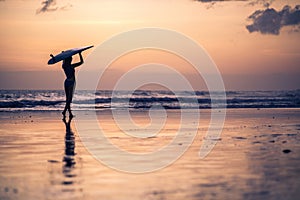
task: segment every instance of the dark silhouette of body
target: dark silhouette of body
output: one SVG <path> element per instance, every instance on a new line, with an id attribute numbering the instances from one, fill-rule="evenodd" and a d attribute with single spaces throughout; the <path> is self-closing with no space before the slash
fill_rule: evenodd
<path id="1" fill-rule="evenodd" d="M 72 118 L 69 118 L 69 119 L 67 122 L 65 118 L 63 118 L 63 122 L 64 122 L 66 128 L 65 143 L 65 155 L 63 160 L 65 163 L 64 170 L 62 171 L 66 172 L 70 172 L 72 170 L 70 170 L 75 164 L 76 163 L 74 158 L 75 154 L 75 138 L 74 133 L 71 128 L 71 122 Z"/>
<path id="2" fill-rule="evenodd" d="M 78 180 L 77 179 L 78 174 L 76 168 L 76 162 L 75 155 L 76 157 L 75 146 L 75 134 L 72 130 L 71 128 L 71 124 L 72 118 L 69 118 L 67 122 L 66 118 L 63 118 L 63 122 L 64 122 L 66 128 L 65 141 L 65 151 L 64 155 L 63 160 L 64 165 L 62 166 L 62 170 L 64 177 L 62 184 L 65 185 L 69 186 L 70 185 L 75 185 Z"/>
<path id="3" fill-rule="evenodd" d="M 84 62 L 82 57 L 81 52 L 79 54 L 80 58 L 80 62 L 72 64 L 72 57 L 67 58 L 64 60 L 63 61 L 62 67 L 65 73 L 66 77 L 66 79 L 64 83 L 64 87 L 66 96 L 66 104 L 64 109 L 62 113 L 64 118 L 66 117 L 66 113 L 68 110 L 69 114 L 69 117 L 72 118 L 74 117 L 71 110 L 71 106 L 73 95 L 75 88 L 76 83 L 75 76 L 75 68 L 83 64 L 83 62 Z"/>

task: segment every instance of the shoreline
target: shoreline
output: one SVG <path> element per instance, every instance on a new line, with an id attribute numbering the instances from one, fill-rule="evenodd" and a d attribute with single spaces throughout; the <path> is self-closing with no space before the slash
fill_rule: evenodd
<path id="1" fill-rule="evenodd" d="M 164 110 L 173 111 L 171 110 L 178 112 L 176 111 L 185 110 L 190 111 L 197 110 L 201 111 L 214 110 L 224 109 L 229 110 L 273 110 L 300 110 L 300 107 L 264 107 L 260 108 L 254 107 L 245 107 L 247 108 L 242 107 L 240 108 L 213 108 L 215 109 L 207 108 L 201 108 L 197 109 L 191 108 L 186 108 L 182 109 L 178 108 L 170 109 L 153 109 L 156 110 Z M 122 111 L 126 110 L 140 112 L 147 112 L 150 110 L 147 108 L 142 108 L 138 109 L 132 108 L 112 108 L 103 108 L 99 109 L 90 109 L 92 110 L 85 109 L 87 110 L 82 109 L 80 110 L 72 109 L 72 112 L 87 112 L 94 111 L 99 112 L 104 111 L 117 110 Z M 51 110 L 43 110 L 31 109 L 28 110 L 24 109 L 26 110 L 0 110 L 0 113 L 4 113 L 29 112 L 62 112 L 63 109 Z"/>

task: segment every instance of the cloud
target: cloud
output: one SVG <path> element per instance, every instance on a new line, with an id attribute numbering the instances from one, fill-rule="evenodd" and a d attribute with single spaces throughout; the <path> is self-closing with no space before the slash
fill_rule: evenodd
<path id="1" fill-rule="evenodd" d="M 223 2 L 238 1 L 249 1 L 247 0 L 194 0 L 202 3 L 208 3 L 213 5 L 218 2 Z"/>
<path id="2" fill-rule="evenodd" d="M 207 3 L 214 4 L 218 2 L 235 2 L 233 1 L 238 2 L 236 1 L 243 2 L 248 2 L 248 5 L 252 6 L 257 5 L 262 5 L 267 8 L 268 7 L 272 4 L 274 0 L 194 0 L 202 3 Z"/>
<path id="3" fill-rule="evenodd" d="M 248 3 L 245 5 L 253 6 L 257 5 L 261 5 L 266 8 L 267 8 L 272 4 L 274 0 L 193 0 L 201 3 L 203 3 L 207 4 L 207 9 L 212 8 L 216 3 L 223 2 L 243 2 Z"/>
<path id="4" fill-rule="evenodd" d="M 273 2 L 275 0 L 194 0 L 202 3 L 207 3 L 222 2 L 238 1 L 249 2 L 250 5 L 263 4 L 269 4 Z"/>
<path id="5" fill-rule="evenodd" d="M 59 10 L 64 10 L 62 11 L 69 10 L 72 6 L 73 8 L 73 5 L 69 3 L 63 6 L 60 6 L 60 7 L 56 5 L 56 0 L 45 0 L 40 4 L 42 4 L 40 8 L 37 9 L 36 14 L 44 13 L 47 12 L 51 12 Z"/>
<path id="6" fill-rule="evenodd" d="M 65 5 L 61 7 L 60 6 L 60 10 L 66 11 L 67 10 L 68 10 L 73 7 L 73 5 L 69 3 Z"/>
<path id="7" fill-rule="evenodd" d="M 218 2 L 231 1 L 248 1 L 246 0 L 195 0 L 203 3 L 209 3 Z"/>
<path id="8" fill-rule="evenodd" d="M 267 7 L 271 6 L 271 4 L 275 1 L 273 0 L 253 0 L 249 2 L 248 5 L 253 6 L 257 5 L 261 5 L 266 8 L 269 8 Z"/>
<path id="9" fill-rule="evenodd" d="M 44 13 L 45 12 L 50 12 L 55 11 L 59 8 L 56 5 L 56 1 L 54 0 L 46 0 L 41 3 L 42 5 L 42 7 L 38 9 L 37 8 L 36 14 Z"/>
<path id="10" fill-rule="evenodd" d="M 281 11 L 276 11 L 276 10 L 272 8 L 268 8 L 264 10 L 258 10 L 251 14 L 248 18 L 248 19 L 252 21 L 252 24 L 246 26 L 247 29 L 250 33 L 255 32 L 259 32 L 263 34 L 268 34 L 279 35 L 280 33 L 281 28 L 285 26 L 294 26 L 300 25 L 300 5 L 295 6 L 295 8 L 292 8 L 286 4 Z M 293 30 L 295 31 L 299 31 L 299 27 L 295 29 Z"/>
<path id="11" fill-rule="evenodd" d="M 208 9 L 213 8 L 216 3 L 221 2 L 229 2 L 240 1 L 245 2 L 249 0 L 193 0 L 201 3 L 205 3 L 206 4 L 206 8 Z M 261 0 L 256 0 L 259 1 Z"/>

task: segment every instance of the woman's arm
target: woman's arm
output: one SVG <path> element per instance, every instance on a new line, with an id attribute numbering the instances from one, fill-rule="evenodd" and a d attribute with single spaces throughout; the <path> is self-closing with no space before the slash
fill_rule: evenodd
<path id="1" fill-rule="evenodd" d="M 80 62 L 72 64 L 73 69 L 74 68 L 79 66 L 83 64 L 84 63 L 83 58 L 81 54 L 81 52 L 79 52 L 80 60 Z"/>

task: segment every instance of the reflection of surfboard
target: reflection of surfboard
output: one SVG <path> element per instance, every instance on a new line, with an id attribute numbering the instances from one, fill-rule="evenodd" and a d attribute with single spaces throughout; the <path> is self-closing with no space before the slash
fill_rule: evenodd
<path id="1" fill-rule="evenodd" d="M 49 65 L 54 64 L 65 59 L 74 55 L 80 52 L 84 51 L 93 47 L 93 45 L 91 46 L 87 46 L 79 48 L 69 49 L 71 50 L 61 51 L 63 52 L 54 56 L 51 53 L 51 58 L 48 62 Z"/>

